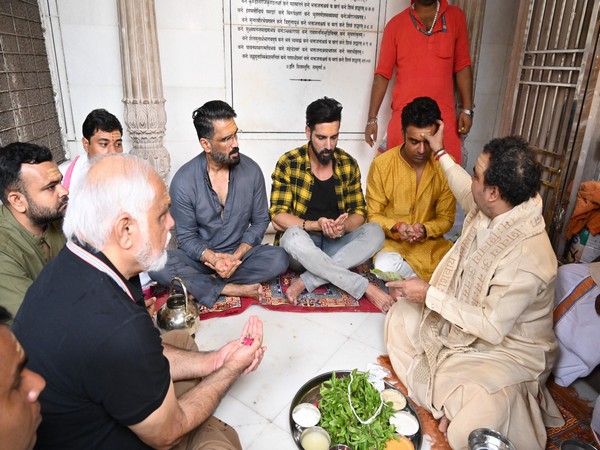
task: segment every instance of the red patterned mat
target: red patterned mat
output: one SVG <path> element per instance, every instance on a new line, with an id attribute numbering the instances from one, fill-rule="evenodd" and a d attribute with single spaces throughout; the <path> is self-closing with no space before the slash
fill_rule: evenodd
<path id="1" fill-rule="evenodd" d="M 565 388 L 558 385 L 552 380 L 549 380 L 547 385 L 565 420 L 565 425 L 561 427 L 547 429 L 548 439 L 546 449 L 559 450 L 562 441 L 571 438 L 595 445 L 595 440 L 590 426 L 593 408 L 587 401 L 579 397 L 576 389 L 572 386 Z"/>
<path id="2" fill-rule="evenodd" d="M 547 385 L 565 420 L 565 426 L 547 429 L 547 438 L 546 450 L 559 450 L 562 442 L 567 439 L 576 439 L 595 445 L 595 440 L 590 427 L 592 412 L 592 408 L 587 401 L 579 397 L 574 387 L 563 388 L 557 385 L 553 380 L 549 380 Z M 431 450 L 452 450 L 445 438 L 438 430 L 438 423 L 428 411 L 416 404 L 415 406 L 422 424 L 423 432 L 432 438 Z M 379 364 L 389 370 L 392 375 L 387 381 L 399 388 L 406 395 L 406 389 L 395 374 L 390 362 L 389 357 L 385 355 L 378 358 Z"/>
<path id="3" fill-rule="evenodd" d="M 294 312 L 380 312 L 367 298 L 356 299 L 345 292 L 330 284 L 325 285 L 309 293 L 305 291 L 301 294 L 298 305 L 293 305 L 286 303 L 285 293 L 292 281 L 299 276 L 294 272 L 288 271 L 267 283 L 263 283 L 263 289 L 265 293 L 265 299 L 261 301 L 251 298 L 229 297 L 221 296 L 212 308 L 201 305 L 199 309 L 201 320 L 238 314 L 244 311 L 251 305 L 258 305 L 272 310 Z M 383 283 L 370 273 L 368 264 L 363 264 L 354 270 L 368 278 L 370 282 L 375 283 L 383 288 Z M 166 289 L 160 287 L 154 292 L 157 297 L 156 308 L 160 308 L 168 296 Z"/>

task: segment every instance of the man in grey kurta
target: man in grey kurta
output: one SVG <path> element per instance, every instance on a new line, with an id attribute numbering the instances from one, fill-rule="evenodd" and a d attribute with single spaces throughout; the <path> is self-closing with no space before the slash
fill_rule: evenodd
<path id="1" fill-rule="evenodd" d="M 263 173 L 258 164 L 247 156 L 239 153 L 234 110 L 227 103 L 220 101 L 210 101 L 195 111 L 193 117 L 200 144 L 204 151 L 180 168 L 173 178 L 170 189 L 172 203 L 170 212 L 174 219 L 178 249 L 169 252 L 168 263 L 162 271 L 150 273 L 151 278 L 166 286 L 174 276 L 181 277 L 188 290 L 201 303 L 211 308 L 220 295 L 262 298 L 264 294 L 260 283 L 267 281 L 285 271 L 288 265 L 288 256 L 282 248 L 260 244 L 270 221 Z"/>

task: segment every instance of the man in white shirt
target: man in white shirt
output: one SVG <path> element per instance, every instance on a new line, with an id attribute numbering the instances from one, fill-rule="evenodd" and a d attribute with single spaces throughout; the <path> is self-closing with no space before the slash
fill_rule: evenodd
<path id="1" fill-rule="evenodd" d="M 559 347 L 558 356 L 553 368 L 556 383 L 562 386 L 568 386 L 577 379 L 589 375 L 600 363 L 600 350 L 596 342 L 600 325 L 600 262 L 594 262 L 589 264 L 574 263 L 561 266 L 558 270 L 555 291 L 554 327 Z"/>

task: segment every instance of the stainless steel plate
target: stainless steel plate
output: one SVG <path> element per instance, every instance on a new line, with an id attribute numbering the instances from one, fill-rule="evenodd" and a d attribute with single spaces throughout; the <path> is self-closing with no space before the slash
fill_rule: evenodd
<path id="1" fill-rule="evenodd" d="M 302 450 L 300 439 L 301 432 L 297 427 L 292 417 L 292 412 L 295 406 L 301 403 L 315 403 L 321 400 L 320 390 L 322 383 L 331 379 L 333 372 L 327 372 L 313 378 L 304 384 L 298 391 L 294 397 L 289 410 L 289 418 L 290 432 L 299 450 Z M 416 450 L 420 450 L 422 443 L 422 430 L 420 420 L 410 400 L 407 396 L 407 406 L 403 409 L 414 415 L 419 423 L 419 430 L 411 439 Z M 351 371 L 346 370 L 336 371 L 337 378 L 343 378 L 349 375 Z M 399 390 L 389 383 L 385 382 L 385 388 Z"/>

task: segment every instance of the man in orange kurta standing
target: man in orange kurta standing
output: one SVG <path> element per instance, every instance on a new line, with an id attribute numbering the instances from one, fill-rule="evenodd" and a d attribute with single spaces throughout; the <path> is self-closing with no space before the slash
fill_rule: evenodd
<path id="1" fill-rule="evenodd" d="M 387 148 L 393 148 L 403 143 L 400 115 L 403 107 L 415 98 L 425 96 L 433 98 L 439 105 L 446 128 L 445 135 L 445 144 L 448 151 L 459 164 L 461 160 L 461 141 L 459 133 L 467 135 L 471 128 L 474 114 L 472 86 L 473 85 L 467 28 L 464 13 L 460 8 L 449 5 L 447 0 L 411 0 L 411 6 L 392 18 L 385 27 L 378 63 L 373 82 L 367 123 L 365 130 L 365 141 L 372 146 L 377 139 L 378 133 L 377 116 L 391 78 L 396 68 L 396 80 L 393 91 L 392 114 L 387 130 Z M 455 113 L 454 86 L 455 79 L 461 102 L 461 110 L 457 120 Z"/>

